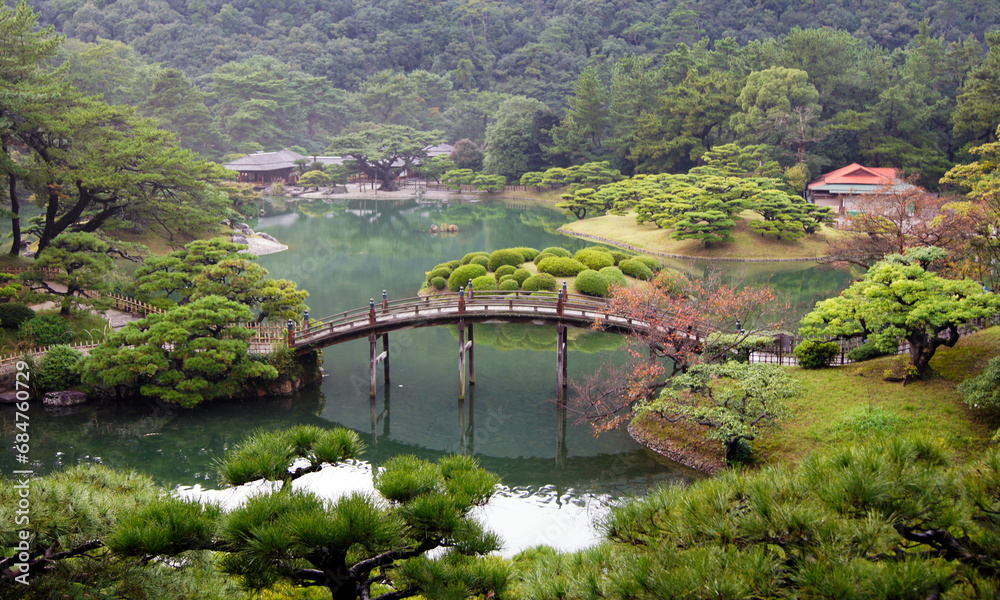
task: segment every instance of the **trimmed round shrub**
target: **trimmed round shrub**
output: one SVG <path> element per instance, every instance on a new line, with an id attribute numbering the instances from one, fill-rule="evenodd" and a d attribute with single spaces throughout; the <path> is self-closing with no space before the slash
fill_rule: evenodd
<path id="1" fill-rule="evenodd" d="M 633 260 L 637 260 L 642 263 L 646 266 L 654 273 L 660 271 L 664 266 L 657 260 L 648 256 L 643 256 L 641 255 L 633 257 Z"/>
<path id="2" fill-rule="evenodd" d="M 453 270 L 457 268 L 463 264 L 460 260 L 453 260 L 446 263 L 442 263 L 445 265 L 443 266 L 447 266 Z"/>
<path id="3" fill-rule="evenodd" d="M 881 348 L 876 344 L 872 342 L 867 342 L 847 352 L 846 358 L 856 362 L 861 362 L 884 356 L 895 354 L 898 348 L 892 348 L 888 350 Z"/>
<path id="4" fill-rule="evenodd" d="M 579 292 L 590 296 L 605 297 L 609 296 L 609 284 L 608 279 L 595 270 L 589 269 L 580 273 L 576 278 L 574 282 L 575 289 Z"/>
<path id="5" fill-rule="evenodd" d="M 469 264 L 479 265 L 482 266 L 488 270 L 489 260 L 488 256 L 476 256 L 471 259 Z"/>
<path id="6" fill-rule="evenodd" d="M 430 285 L 433 289 L 438 290 L 443 290 L 447 285 L 448 281 L 443 277 L 435 277 L 430 281 Z"/>
<path id="7" fill-rule="evenodd" d="M 504 291 L 516 291 L 520 289 L 520 287 L 517 282 L 511 275 L 510 278 L 500 282 L 499 285 L 499 290 Z"/>
<path id="8" fill-rule="evenodd" d="M 65 390 L 77 385 L 81 382 L 80 375 L 73 370 L 76 365 L 83 356 L 82 352 L 64 345 L 57 345 L 50 349 L 40 361 L 36 370 L 32 375 L 36 385 L 42 392 Z"/>
<path id="9" fill-rule="evenodd" d="M 464 287 L 469 279 L 474 279 L 481 276 L 486 275 L 487 272 L 484 266 L 476 264 L 466 264 L 454 270 L 448 280 L 448 287 L 453 292 L 458 292 L 460 287 Z"/>
<path id="10" fill-rule="evenodd" d="M 825 367 L 840 353 L 840 346 L 835 342 L 822 342 L 815 340 L 807 340 L 800 343 L 794 350 L 794 354 L 798 360 L 800 366 L 806 369 L 817 369 Z"/>
<path id="11" fill-rule="evenodd" d="M 50 346 L 70 342 L 74 336 L 67 321 L 59 316 L 51 315 L 40 315 L 22 323 L 19 329 L 19 335 L 22 339 L 29 340 L 40 346 Z"/>
<path id="12" fill-rule="evenodd" d="M 430 281 L 437 277 L 444 278 L 448 278 L 453 271 L 454 270 L 447 267 L 437 267 L 427 273 L 427 280 Z"/>
<path id="13" fill-rule="evenodd" d="M 489 253 L 482 251 L 475 252 L 471 252 L 462 257 L 461 264 L 463 265 L 470 264 L 473 258 L 477 256 L 482 256 L 488 259 Z"/>
<path id="14" fill-rule="evenodd" d="M 524 256 L 518 249 L 501 249 L 493 252 L 489 257 L 488 263 L 487 267 L 489 271 L 494 271 L 501 266 L 508 265 L 516 267 L 525 262 Z"/>
<path id="15" fill-rule="evenodd" d="M 566 277 L 575 276 L 587 269 L 586 265 L 574 259 L 570 258 L 551 257 L 545 259 L 538 264 L 538 271 L 542 273 L 547 273 L 557 277 Z"/>
<path id="16" fill-rule="evenodd" d="M 533 260 L 534 264 L 537 265 L 543 260 L 547 258 L 557 257 L 557 255 L 546 251 L 539 254 Z"/>
<path id="17" fill-rule="evenodd" d="M 526 269 L 517 269 L 513 274 L 519 285 L 523 286 L 525 280 L 532 276 L 531 272 Z"/>
<path id="18" fill-rule="evenodd" d="M 35 317 L 35 311 L 23 303 L 16 302 L 0 303 L 0 326 L 6 329 L 18 329 L 22 323 Z"/>
<path id="19" fill-rule="evenodd" d="M 517 267 L 510 265 L 503 265 L 496 269 L 494 274 L 498 281 L 502 279 L 503 276 L 507 275 L 511 275 L 517 271 Z"/>
<path id="20" fill-rule="evenodd" d="M 651 269 L 641 261 L 634 259 L 622 260 L 618 266 L 625 275 L 642 280 L 647 280 L 652 279 L 654 275 Z"/>
<path id="21" fill-rule="evenodd" d="M 622 260 L 626 260 L 635 257 L 635 255 L 627 252 L 616 250 L 612 250 L 611 254 L 615 261 L 615 265 L 618 265 Z"/>
<path id="22" fill-rule="evenodd" d="M 627 285 L 627 280 L 624 274 L 618 267 L 612 266 L 608 266 L 599 270 L 598 272 L 608 280 L 609 286 L 615 285 L 623 287 Z"/>
<path id="23" fill-rule="evenodd" d="M 533 248 L 527 247 L 516 247 L 511 250 L 516 250 L 521 253 L 524 257 L 525 262 L 534 260 L 540 252 L 539 250 Z"/>
<path id="24" fill-rule="evenodd" d="M 549 247 L 542 250 L 542 253 L 548 253 L 558 257 L 568 258 L 572 256 L 571 252 L 561 247 Z"/>
<path id="25" fill-rule="evenodd" d="M 497 291 L 497 283 L 495 278 L 491 275 L 487 274 L 473 279 L 472 285 L 475 292 L 480 292 Z"/>
<path id="26" fill-rule="evenodd" d="M 574 259 L 586 265 L 589 269 L 597 271 L 605 267 L 614 266 L 615 262 L 613 257 L 609 252 L 605 252 L 594 249 L 584 249 L 579 251 L 574 255 Z"/>
<path id="27" fill-rule="evenodd" d="M 498 279 L 498 284 L 502 284 L 506 281 L 513 281 L 516 283 L 518 283 L 515 278 L 513 274 L 506 274 L 504 275 Z"/>
<path id="28" fill-rule="evenodd" d="M 556 287 L 557 282 L 554 276 L 546 273 L 541 273 L 529 277 L 521 284 L 521 289 L 527 291 L 554 291 Z"/>
<path id="29" fill-rule="evenodd" d="M 590 250 L 607 253 L 611 254 L 610 253 L 614 250 L 605 246 L 600 246 L 594 245 L 596 246 L 589 246 L 584 248 L 584 250 Z"/>

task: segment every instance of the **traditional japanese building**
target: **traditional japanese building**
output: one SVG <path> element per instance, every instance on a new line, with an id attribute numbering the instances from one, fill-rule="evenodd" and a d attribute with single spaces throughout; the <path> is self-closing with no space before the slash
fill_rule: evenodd
<path id="1" fill-rule="evenodd" d="M 819 206 L 828 206 L 843 214 L 855 209 L 855 199 L 861 196 L 879 193 L 887 191 L 902 191 L 915 187 L 899 178 L 898 170 L 894 168 L 885 168 L 867 167 L 854 163 L 823 175 L 809 183 L 806 190 L 806 200 Z"/>
<path id="2" fill-rule="evenodd" d="M 277 181 L 284 183 L 290 183 L 296 166 L 295 161 L 308 158 L 285 148 L 276 152 L 258 152 L 236 160 L 225 165 L 227 169 L 233 170 L 239 173 L 238 181 L 265 185 Z"/>

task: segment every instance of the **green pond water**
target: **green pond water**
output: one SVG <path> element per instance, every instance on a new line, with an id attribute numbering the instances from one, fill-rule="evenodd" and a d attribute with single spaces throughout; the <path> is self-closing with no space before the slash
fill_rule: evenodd
<path id="1" fill-rule="evenodd" d="M 391 334 L 391 383 L 380 381 L 375 402 L 369 402 L 367 339 L 324 349 L 324 380 L 293 398 L 267 398 L 250 402 L 216 403 L 189 411 L 147 402 L 95 404 L 57 412 L 33 407 L 31 459 L 39 472 L 86 461 L 138 469 L 188 494 L 217 487 L 213 463 L 234 443 L 254 430 L 279 428 L 301 423 L 348 427 L 360 432 L 368 447 L 360 464 L 349 467 L 342 480 L 402 452 L 431 459 L 461 451 L 477 456 L 483 466 L 499 474 L 506 486 L 498 513 L 487 518 L 497 529 L 524 529 L 509 542 L 513 549 L 543 542 L 570 548 L 590 543 L 596 535 L 589 524 L 611 501 L 643 493 L 657 483 L 687 483 L 701 476 L 685 468 L 656 460 L 621 429 L 596 436 L 590 427 L 556 406 L 555 330 L 551 326 L 476 325 L 476 382 L 462 403 L 458 401 L 458 342 L 455 327 L 429 327 Z M 286 203 L 266 207 L 267 214 L 249 223 L 255 230 L 270 233 L 290 249 L 258 259 L 274 277 L 292 279 L 309 292 L 310 316 L 319 318 L 366 305 L 386 291 L 390 299 L 414 296 L 431 266 L 473 251 L 513 246 L 562 246 L 572 251 L 590 244 L 555 232 L 568 218 L 548 206 L 501 201 L 435 205 L 406 201 L 342 200 L 334 202 Z M 846 285 L 847 274 L 802 263 L 751 265 L 747 280 L 767 281 L 792 300 L 793 311 L 802 314 L 817 300 L 835 294 Z M 615 359 L 621 339 L 611 334 L 570 330 L 569 376 L 576 379 Z M 0 406 L 5 439 L 13 439 L 12 410 Z M 430 234 L 431 224 L 457 224 L 458 233 Z M 700 275 L 709 266 L 693 262 L 675 265 Z M 2 456 L 5 473 L 15 468 L 12 450 Z M 315 485 L 338 487 L 337 476 Z M 720 266 L 735 273 L 744 266 L 730 263 Z"/>

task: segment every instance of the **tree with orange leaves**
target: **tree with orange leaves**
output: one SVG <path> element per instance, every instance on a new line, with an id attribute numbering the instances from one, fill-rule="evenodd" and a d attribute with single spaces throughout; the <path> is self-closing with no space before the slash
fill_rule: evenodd
<path id="1" fill-rule="evenodd" d="M 722 362 L 743 340 L 764 330 L 762 324 L 771 322 L 771 313 L 780 314 L 773 291 L 766 286 L 748 285 L 724 280 L 720 273 L 712 273 L 702 279 L 692 279 L 679 272 L 664 270 L 649 285 L 634 287 L 615 287 L 609 302 L 609 313 L 646 325 L 633 331 L 625 350 L 630 357 L 625 366 L 607 366 L 580 382 L 575 382 L 571 407 L 599 431 L 610 430 L 631 418 L 637 408 L 652 400 L 675 374 L 686 371 L 694 364 Z M 707 346 L 705 336 L 713 332 L 735 332 L 731 344 Z"/>

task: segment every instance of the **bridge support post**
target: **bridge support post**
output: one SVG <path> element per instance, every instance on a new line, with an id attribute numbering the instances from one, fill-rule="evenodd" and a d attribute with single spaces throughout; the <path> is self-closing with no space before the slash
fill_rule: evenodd
<path id="1" fill-rule="evenodd" d="M 389 359 L 388 334 L 382 334 L 383 344 L 383 353 L 377 354 L 377 337 L 375 333 L 369 334 L 370 350 L 370 399 L 374 399 L 376 395 L 376 378 L 377 366 L 380 362 L 384 362 L 383 366 L 385 383 L 389 381 Z"/>
<path id="2" fill-rule="evenodd" d="M 560 400 L 565 400 L 565 390 L 568 384 L 568 334 L 567 327 L 561 323 L 557 325 L 557 384 Z"/>
<path id="3" fill-rule="evenodd" d="M 468 337 L 467 345 L 468 349 L 469 377 L 469 382 L 470 386 L 475 386 L 475 371 L 474 348 L 474 326 L 471 322 L 467 327 Z"/>
<path id="4" fill-rule="evenodd" d="M 459 382 L 460 386 L 459 393 L 459 401 L 464 401 L 466 388 L 465 374 L 465 359 L 466 349 L 465 332 L 466 326 L 463 320 L 458 323 L 459 339 Z"/>

